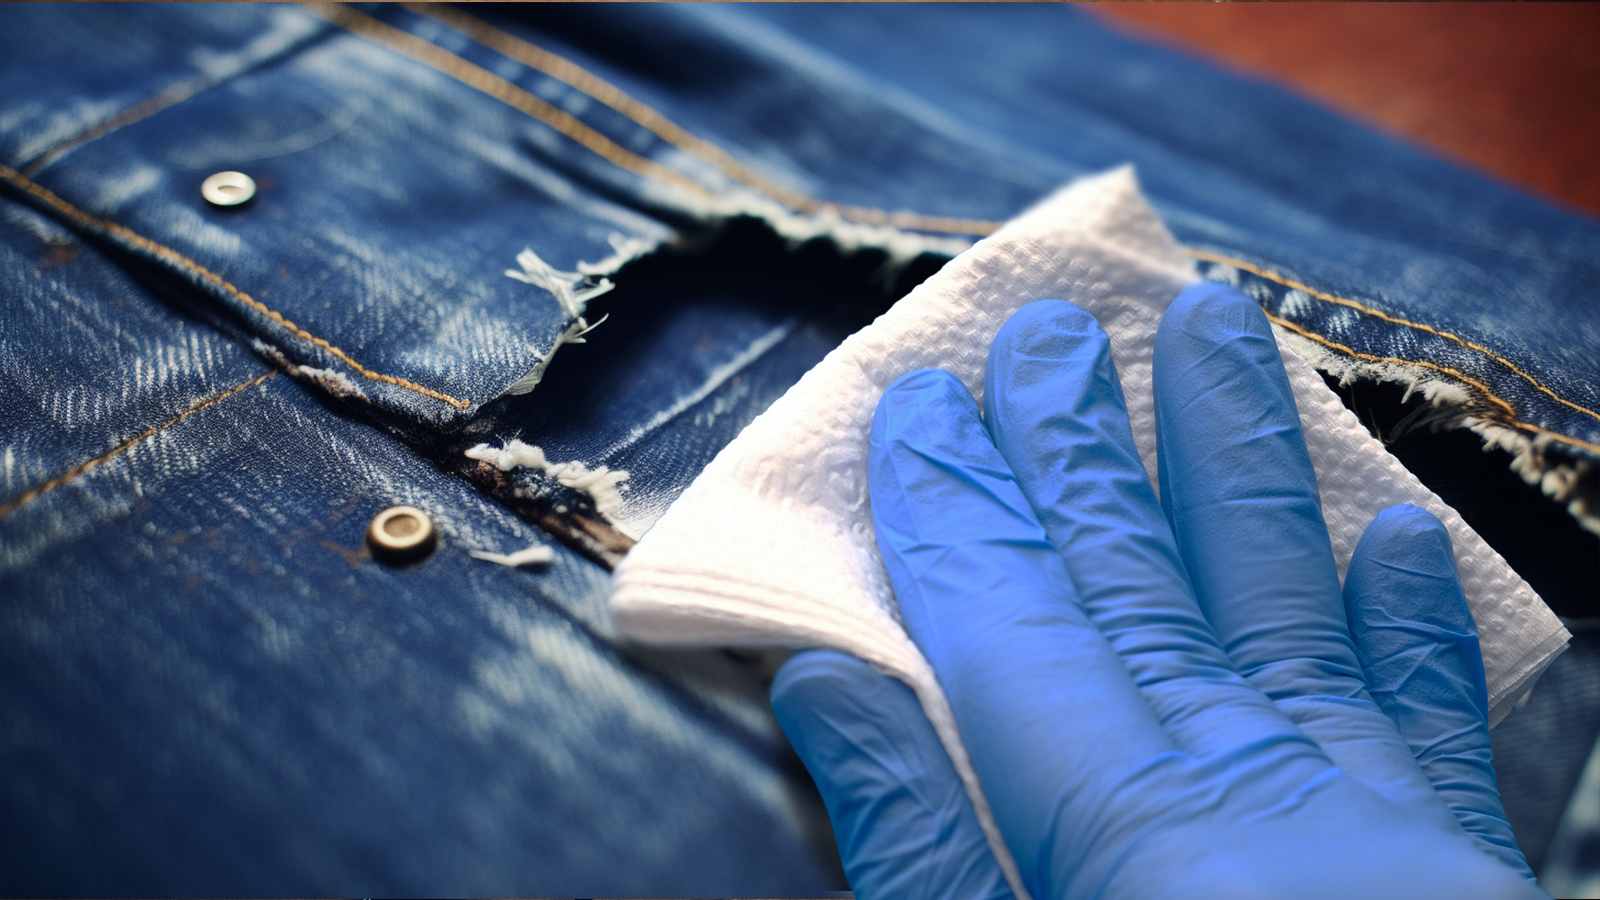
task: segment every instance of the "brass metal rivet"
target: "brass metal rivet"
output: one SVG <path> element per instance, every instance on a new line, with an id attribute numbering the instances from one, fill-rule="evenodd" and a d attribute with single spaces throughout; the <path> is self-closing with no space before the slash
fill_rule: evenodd
<path id="1" fill-rule="evenodd" d="M 430 517 L 420 509 L 409 506 L 394 506 L 382 511 L 372 519 L 367 532 L 367 540 L 375 555 L 388 560 L 409 560 L 425 555 L 432 549 L 436 539 L 436 533 Z"/>
<path id="2" fill-rule="evenodd" d="M 215 173 L 207 177 L 201 185 L 201 193 L 205 200 L 215 206 L 228 207 L 241 205 L 252 199 L 256 191 L 256 184 L 250 176 L 242 172 L 229 170 Z"/>

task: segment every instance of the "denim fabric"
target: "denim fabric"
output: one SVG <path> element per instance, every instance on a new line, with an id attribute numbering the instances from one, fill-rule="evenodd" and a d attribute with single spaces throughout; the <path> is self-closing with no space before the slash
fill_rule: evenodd
<path id="1" fill-rule="evenodd" d="M 1505 401 L 1516 421 L 1555 432 L 1572 453 L 1600 440 L 1600 363 L 1590 351 L 1600 323 L 1584 296 L 1596 280 L 1599 227 L 1331 115 L 1277 89 L 1112 33 L 1087 15 L 1051 7 L 815 10 L 676 7 L 486 11 L 467 24 L 405 9 L 331 12 L 344 29 L 295 9 L 80 11 L 8 9 L 6 96 L 34 98 L 40 71 L 58 73 L 48 91 L 8 112 L 0 143 L 12 164 L 89 211 L 156 237 L 259 300 L 260 308 L 184 264 L 172 264 L 298 359 L 360 369 L 376 402 L 448 425 L 527 373 L 549 350 L 562 318 L 498 276 L 518 247 L 529 245 L 560 269 L 608 255 L 610 235 L 653 242 L 671 236 L 672 213 L 705 218 L 709 196 L 735 187 L 774 196 L 793 208 L 842 203 L 844 219 L 890 220 L 972 238 L 1069 177 L 1131 160 L 1176 232 L 1209 259 L 1230 258 L 1278 275 L 1274 312 L 1355 351 L 1450 365 Z M 220 166 L 248 166 L 264 188 L 250 215 L 219 217 L 197 208 L 194 183 Z M 627 103 L 583 92 L 545 50 L 585 67 L 625 92 Z M 59 153 L 48 149 L 131 112 L 145 115 Z M 1361 305 L 1344 305 L 1288 288 L 1288 280 Z M 296 278 L 282 279 L 283 257 L 293 256 Z M 1362 308 L 1428 327 L 1401 326 Z M 360 299 L 332 305 L 329 292 Z M 73 19 L 69 37 L 48 37 Z M 383 221 L 381 240 L 363 225 Z"/>
<path id="2" fill-rule="evenodd" d="M 1153 200 L 1212 276 L 1243 282 L 1273 314 L 1346 358 L 1411 360 L 1466 391 L 1471 410 L 1571 464 L 1600 457 L 1600 227 L 1252 81 L 1109 30 L 1090 15 L 1057 7 L 826 7 L 378 8 L 4 6 L 0 14 L 0 595 L 4 863 L 0 883 L 7 892 L 805 892 L 837 884 L 816 804 L 766 715 L 759 673 L 719 657 L 642 656 L 610 645 L 602 618 L 608 554 L 620 552 L 730 438 L 830 348 L 933 265 L 1068 178 L 1132 160 Z M 462 462 L 466 445 L 513 437 L 631 474 L 620 534 L 595 543 L 595 510 L 563 502 L 521 503 L 491 471 Z M 411 568 L 380 566 L 361 547 L 368 518 L 399 501 L 427 508 L 443 529 L 440 550 Z M 245 207 L 208 207 L 198 183 L 221 168 L 248 171 L 260 189 Z M 468 549 L 507 550 L 565 540 L 550 568 L 506 569 L 467 557 Z M 506 276 L 524 248 L 571 277 L 568 296 Z M 576 322 L 614 316 L 576 344 Z M 666 245 L 677 255 L 626 262 Z"/>
<path id="3" fill-rule="evenodd" d="M 1589 878 L 1600 877 L 1600 847 L 1558 847 L 1557 832 L 1564 813 L 1588 790 L 1579 782 L 1586 762 L 1600 745 L 1600 716 L 1591 714 L 1600 707 L 1600 622 L 1568 620 L 1574 639 L 1568 651 L 1553 662 L 1526 706 L 1493 733 L 1495 762 L 1502 773 L 1515 773 L 1513 790 L 1505 795 L 1505 809 L 1530 864 L 1542 875 L 1553 865 L 1565 866 L 1570 876 L 1586 872 Z M 1546 885 L 1556 896 L 1582 896 L 1561 891 L 1554 883 Z"/>
<path id="4" fill-rule="evenodd" d="M 764 715 L 764 691 L 752 675 L 716 658 L 642 660 L 623 656 L 598 632 L 607 586 L 605 571 L 568 550 L 537 576 L 468 559 L 467 549 L 511 550 L 542 539 L 536 529 L 376 428 L 343 417 L 239 341 L 187 316 L 157 275 L 128 276 L 95 248 L 9 200 L 0 200 L 2 271 L 27 275 L 2 321 L 6 348 L 33 356 L 6 365 L 6 473 L 41 484 L 45 460 L 105 458 L 102 465 L 6 515 L 0 548 L 0 710 L 5 804 L 0 820 L 0 889 L 6 893 L 381 892 L 485 892 L 512 889 L 700 892 L 727 888 L 820 889 L 836 882 L 798 810 L 815 803 Z M 427 561 L 400 568 L 376 564 L 362 543 L 369 517 L 395 502 L 427 509 L 446 537 Z M 106 434 L 134 434 L 160 419 L 160 433 L 104 455 Z M 727 862 L 707 868 L 684 867 L 684 856 L 714 852 Z"/>

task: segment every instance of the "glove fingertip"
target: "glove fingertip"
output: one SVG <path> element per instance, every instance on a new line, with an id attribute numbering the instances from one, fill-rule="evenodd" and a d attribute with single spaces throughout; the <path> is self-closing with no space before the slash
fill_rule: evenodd
<path id="1" fill-rule="evenodd" d="M 1270 336 L 1270 326 L 1265 315 L 1257 303 L 1229 285 L 1206 281 L 1187 286 L 1170 302 L 1158 326 L 1156 342 L 1169 353 L 1181 353 L 1180 343 L 1204 352 L 1220 340 L 1226 340 L 1241 335 Z"/>
<path id="2" fill-rule="evenodd" d="M 1428 510 L 1411 503 L 1400 503 L 1385 508 L 1376 515 L 1369 529 L 1376 529 L 1379 535 L 1386 538 L 1424 539 L 1436 541 L 1443 539 L 1447 550 L 1449 537 L 1442 522 Z"/>
<path id="3" fill-rule="evenodd" d="M 1098 341 L 1106 340 L 1106 336 L 1093 315 L 1075 304 L 1063 299 L 1039 299 L 1020 307 L 1006 320 L 997 333 L 992 348 L 1007 348 L 1028 349 L 1028 344 L 1041 339 L 1047 340 L 1058 335 L 1068 335 L 1091 338 Z"/>
<path id="4" fill-rule="evenodd" d="M 967 411 L 976 419 L 976 404 L 964 385 L 952 373 L 936 368 L 927 368 L 906 373 L 890 383 L 877 404 L 870 431 L 870 440 L 875 454 L 885 453 L 901 441 L 922 439 L 930 426 L 946 422 L 955 414 Z"/>
<path id="5" fill-rule="evenodd" d="M 1476 627 L 1461 590 L 1448 530 L 1431 512 L 1411 504 L 1400 504 L 1383 509 L 1368 527 L 1354 553 L 1346 577 L 1346 595 L 1351 607 L 1351 622 L 1358 627 L 1369 611 L 1362 609 L 1363 603 L 1382 601 L 1389 615 L 1476 636 Z"/>
<path id="6" fill-rule="evenodd" d="M 1064 397 L 1098 371 L 1112 372 L 1109 338 L 1092 314 L 1066 300 L 1044 299 L 1022 306 L 1002 325 L 990 347 L 985 376 L 984 405 L 986 422 L 998 436 L 1014 429 L 1032 431 L 1039 416 L 1070 402 Z M 1123 406 L 1119 388 L 1111 398 L 1119 408 Z"/>

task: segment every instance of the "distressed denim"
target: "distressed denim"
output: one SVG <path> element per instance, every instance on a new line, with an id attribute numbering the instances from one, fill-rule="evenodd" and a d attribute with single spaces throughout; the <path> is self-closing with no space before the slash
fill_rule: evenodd
<path id="1" fill-rule="evenodd" d="M 1067 179 L 1129 161 L 1206 276 L 1239 282 L 1285 327 L 1324 347 L 1331 375 L 1419 382 L 1516 457 L 1518 469 L 1590 523 L 1600 441 L 1600 226 L 1208 63 L 1116 34 L 1087 13 L 1056 7 L 827 7 L 374 8 L 0 7 L 0 633 L 1 887 L 8 893 L 814 892 L 839 885 L 818 803 L 767 715 L 760 671 L 723 655 L 646 654 L 614 645 L 605 632 L 606 567 L 744 424 L 917 277 Z M 517 437 L 562 460 L 628 471 L 622 510 L 606 513 L 584 492 L 500 472 L 463 451 Z M 425 508 L 442 532 L 427 560 L 398 568 L 371 559 L 361 536 L 373 514 L 397 502 Z M 199 182 L 230 168 L 254 177 L 256 198 L 234 209 L 207 205 Z M 470 557 L 543 542 L 557 548 L 551 565 L 510 569 Z"/>

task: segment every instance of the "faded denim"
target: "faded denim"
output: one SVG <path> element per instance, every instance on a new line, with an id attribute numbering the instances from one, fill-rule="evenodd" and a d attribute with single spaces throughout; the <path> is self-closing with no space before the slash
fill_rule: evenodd
<path id="1" fill-rule="evenodd" d="M 1481 427 L 1577 500 L 1592 486 L 1600 442 L 1600 226 L 1213 65 L 1118 35 L 1084 12 L 1053 7 L 636 7 L 496 9 L 6 6 L 0 14 L 0 591 L 0 755 L 5 771 L 0 888 L 9 893 L 815 892 L 840 883 L 815 798 L 767 715 L 759 671 L 723 656 L 642 656 L 605 638 L 606 565 L 747 421 L 915 277 L 1067 179 L 1132 160 L 1148 193 L 1209 276 L 1240 282 L 1281 322 L 1327 348 L 1327 364 L 1447 382 Z M 463 447 L 515 436 L 567 458 L 630 471 L 628 521 L 606 522 L 580 497 L 516 498 L 517 483 L 464 461 Z M 394 502 L 427 508 L 444 532 L 438 552 L 409 568 L 376 564 L 361 543 L 370 516 Z M 200 180 L 218 169 L 246 170 L 260 187 L 251 204 L 224 211 L 199 198 Z M 561 273 L 587 310 L 507 274 L 524 248 Z M 559 547 L 549 568 L 504 569 L 466 555 L 542 541 Z M 719 239 L 699 268 L 640 256 Z M 764 223 L 790 238 L 731 253 Z"/>

